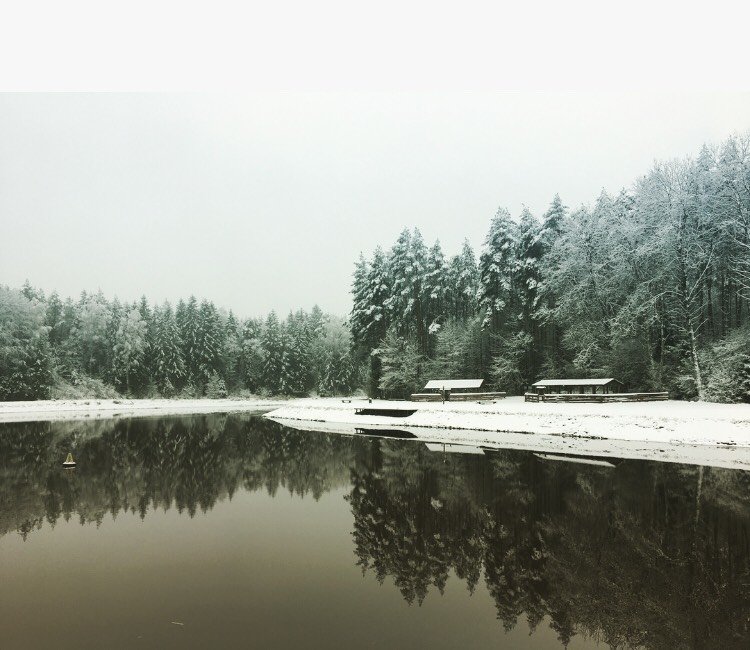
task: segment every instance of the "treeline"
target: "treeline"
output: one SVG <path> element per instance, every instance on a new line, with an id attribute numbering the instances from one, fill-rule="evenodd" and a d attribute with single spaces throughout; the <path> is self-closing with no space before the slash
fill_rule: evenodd
<path id="1" fill-rule="evenodd" d="M 369 260 L 361 256 L 354 272 L 350 324 L 358 360 L 368 365 L 368 389 L 373 394 L 403 396 L 419 388 L 427 377 L 482 377 L 501 390 L 519 393 L 540 377 L 617 377 L 632 390 L 669 390 L 673 397 L 725 401 L 750 400 L 750 135 L 729 138 L 721 147 L 703 147 L 697 158 L 657 164 L 630 189 L 613 196 L 603 191 L 593 205 L 570 211 L 557 194 L 540 219 L 525 208 L 516 220 L 502 207 L 493 218 L 479 257 L 466 241 L 460 253 L 447 260 L 438 241 L 429 249 L 418 230 L 404 230 L 389 252 L 378 248 Z"/>
<path id="2" fill-rule="evenodd" d="M 145 297 L 133 304 L 107 300 L 101 293 L 82 293 L 78 301 L 61 299 L 56 292 L 47 297 L 27 283 L 19 291 L 0 286 L 0 400 L 41 399 L 51 397 L 115 397 L 118 393 L 136 397 L 162 396 L 167 397 L 219 397 L 244 392 L 268 394 L 304 395 L 313 390 L 323 394 L 349 393 L 359 382 L 352 358 L 350 334 L 342 319 L 325 314 L 316 306 L 309 313 L 300 310 L 281 320 L 273 311 L 264 319 L 238 319 L 233 313 L 220 310 L 210 301 L 180 300 L 174 308 L 168 303 L 152 306 Z"/>

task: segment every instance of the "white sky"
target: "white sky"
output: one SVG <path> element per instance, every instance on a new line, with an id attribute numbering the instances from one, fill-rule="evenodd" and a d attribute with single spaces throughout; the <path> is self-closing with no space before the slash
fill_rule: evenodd
<path id="1" fill-rule="evenodd" d="M 358 252 L 391 245 L 403 226 L 418 226 L 429 243 L 438 237 L 447 253 L 456 252 L 465 236 L 478 248 L 497 206 L 506 206 L 516 216 L 524 203 L 539 216 L 557 191 L 570 207 L 594 200 L 603 187 L 614 193 L 648 170 L 654 159 L 695 154 L 704 141 L 718 142 L 734 131 L 750 129 L 750 93 L 689 95 L 623 94 L 274 94 L 253 95 L 5 95 L 0 98 L 0 202 L 0 278 L 14 287 L 28 278 L 34 285 L 75 296 L 84 288 L 131 300 L 142 293 L 158 301 L 195 293 L 246 316 L 318 303 L 325 309 L 344 314 L 348 309 L 351 272 Z"/>
<path id="2" fill-rule="evenodd" d="M 125 7 L 86 0 L 35 0 L 6 7 L 0 29 L 0 90 L 163 90 L 238 91 L 242 94 L 0 94 L 0 282 L 18 287 L 27 277 L 33 284 L 74 297 L 84 288 L 130 300 L 144 293 L 153 300 L 174 299 L 194 293 L 245 316 L 318 304 L 342 315 L 348 310 L 351 272 L 359 252 L 390 246 L 403 226 L 418 226 L 429 243 L 439 236 L 447 253 L 455 253 L 465 236 L 478 249 L 496 208 L 503 205 L 516 216 L 524 203 L 539 215 L 557 191 L 571 208 L 629 185 L 657 159 L 695 154 L 703 142 L 719 142 L 733 132 L 750 130 L 750 77 L 747 73 L 746 29 L 748 8 L 732 0 L 718 0 L 709 6 L 670 1 L 604 5 L 593 0 L 522 3 L 386 1 L 377 5 L 334 1 L 257 3 L 134 0 Z"/>

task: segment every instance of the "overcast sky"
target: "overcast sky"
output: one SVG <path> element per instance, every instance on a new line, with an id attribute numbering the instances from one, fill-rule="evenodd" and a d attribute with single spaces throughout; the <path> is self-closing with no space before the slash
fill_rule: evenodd
<path id="1" fill-rule="evenodd" d="M 27 277 L 36 286 L 76 297 L 83 288 L 130 300 L 145 293 L 153 302 L 196 294 L 247 317 L 320 304 L 323 309 L 345 315 L 350 305 L 349 288 L 354 261 L 362 250 L 367 255 L 379 244 L 389 248 L 403 227 L 419 227 L 428 243 L 439 237 L 447 255 L 456 252 L 465 236 L 479 249 L 496 208 L 504 205 L 516 217 L 524 204 L 539 216 L 557 191 L 569 207 L 593 201 L 603 188 L 614 193 L 648 170 L 654 160 L 695 154 L 704 142 L 720 143 L 728 134 L 750 130 L 750 93 L 660 94 L 654 92 L 631 94 L 354 94 L 156 95 L 150 94 L 0 95 L 0 283 L 19 287 Z"/>

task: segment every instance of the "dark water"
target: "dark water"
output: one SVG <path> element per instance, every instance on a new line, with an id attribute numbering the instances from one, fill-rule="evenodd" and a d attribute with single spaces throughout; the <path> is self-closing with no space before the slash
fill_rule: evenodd
<path id="1" fill-rule="evenodd" d="M 290 430 L 258 417 L 220 415 L 114 421 L 0 425 L 0 647 L 5 648 L 557 648 L 561 647 L 750 648 L 750 474 L 740 471 L 624 460 L 612 468 L 546 460 L 526 452 L 492 451 L 479 455 L 435 452 L 416 440 L 358 438 Z M 60 463 L 71 449 L 79 466 L 65 471 Z"/>

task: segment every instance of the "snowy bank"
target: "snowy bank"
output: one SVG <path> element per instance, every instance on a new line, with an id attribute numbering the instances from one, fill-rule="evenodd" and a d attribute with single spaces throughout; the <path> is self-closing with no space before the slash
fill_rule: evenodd
<path id="1" fill-rule="evenodd" d="M 398 401 L 356 400 L 344 402 L 340 399 L 307 399 L 290 402 L 265 415 L 273 419 L 350 424 L 360 427 L 421 428 L 438 428 L 446 430 L 469 430 L 494 433 L 492 438 L 499 441 L 504 433 L 538 434 L 608 440 L 698 445 L 724 445 L 750 448 L 750 404 L 721 404 L 675 401 L 593 404 L 524 402 L 522 397 L 511 397 L 489 404 L 465 403 L 435 403 Z M 415 409 L 414 413 L 406 417 L 392 417 L 380 415 L 356 415 L 357 408 L 390 409 Z"/>
<path id="2" fill-rule="evenodd" d="M 0 422 L 17 422 L 109 418 L 160 415 L 202 414 L 232 412 L 256 412 L 274 409 L 287 403 L 281 400 L 261 399 L 197 399 L 191 400 L 171 399 L 124 399 L 112 400 L 88 399 L 86 400 L 52 400 L 0 402 Z"/>

